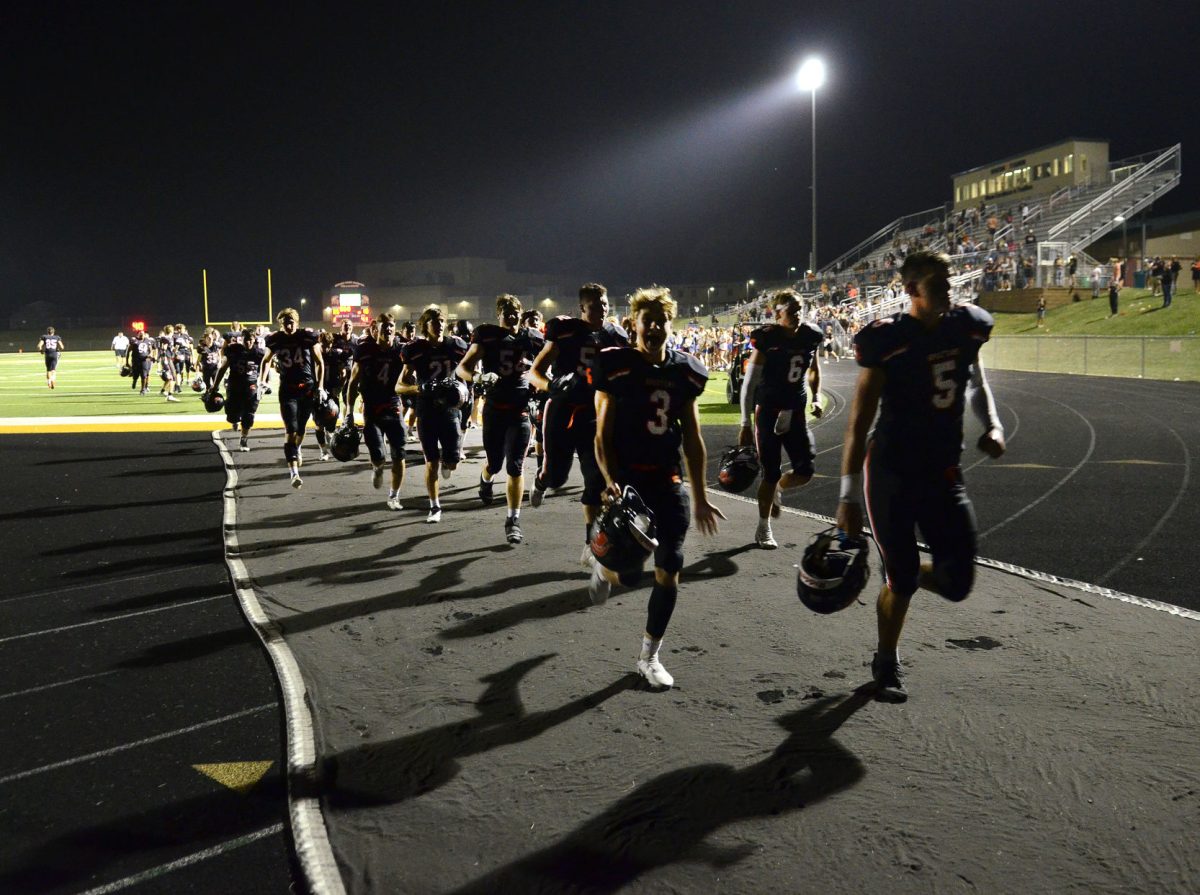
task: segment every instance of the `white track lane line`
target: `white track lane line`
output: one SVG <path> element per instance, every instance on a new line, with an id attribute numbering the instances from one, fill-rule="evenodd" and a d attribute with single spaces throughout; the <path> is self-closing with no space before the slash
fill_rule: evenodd
<path id="1" fill-rule="evenodd" d="M 78 590 L 95 589 L 123 584 L 129 582 L 167 575 L 173 575 L 209 565 L 207 564 L 195 564 L 186 566 L 170 568 L 143 574 L 110 579 L 98 582 L 91 582 L 24 593 L 0 599 L 0 604 L 6 604 L 26 599 L 38 597 L 55 596 L 59 594 Z"/>
<path id="2" fill-rule="evenodd" d="M 1083 458 L 1064 476 L 1055 484 L 1049 488 L 1039 497 L 1005 519 L 977 535 L 977 541 L 982 542 L 984 538 L 1019 518 L 1037 506 L 1062 487 L 1078 473 L 1090 459 L 1095 450 L 1096 442 L 1096 432 L 1094 427 L 1088 419 L 1069 405 L 1051 398 L 1029 392 L 1021 392 L 1060 406 L 1077 416 L 1087 427 L 1089 434 L 1089 443 Z"/>
<path id="3" fill-rule="evenodd" d="M 161 612 L 228 598 L 227 593 L 178 603 L 166 606 L 132 612 L 100 619 L 31 632 L 0 638 L 0 644 L 32 637 L 58 633 L 79 628 L 120 621 L 148 614 Z"/>
<path id="4" fill-rule="evenodd" d="M 1090 583 L 1078 581 L 988 558 L 976 557 L 974 564 L 998 570 L 1033 581 L 1061 586 L 1129 604 L 1151 609 L 1191 620 L 1200 621 L 1200 612 L 1163 602 L 1135 596 Z M 827 526 L 837 524 L 835 519 L 806 511 L 783 506 L 782 512 L 818 521 Z M 758 506 L 756 500 L 725 492 L 713 485 L 706 490 L 708 494 Z M 919 549 L 929 552 L 928 546 L 918 541 Z M 865 537 L 873 537 L 869 531 L 863 531 Z"/>
<path id="5" fill-rule="evenodd" d="M 22 690 L 0 694 L 0 700 L 18 697 L 80 682 L 119 673 L 117 669 L 85 675 L 50 684 L 39 685 Z"/>
<path id="6" fill-rule="evenodd" d="M 270 656 L 283 697 L 283 709 L 285 717 L 289 814 L 295 851 L 309 890 L 316 895 L 345 895 L 345 887 L 334 857 L 319 799 L 311 796 L 295 796 L 294 783 L 319 780 L 313 720 L 305 684 L 295 657 L 277 625 L 267 616 L 258 600 L 248 571 L 241 560 L 236 528 L 238 471 L 219 431 L 211 435 L 225 465 L 227 478 L 223 499 L 223 528 L 227 565 L 243 613 Z"/>
<path id="7" fill-rule="evenodd" d="M 246 709 L 210 720 L 120 745 L 8 775 L 0 778 L 0 785 L 42 774 L 51 771 L 115 754 L 220 724 L 243 717 L 276 708 L 276 703 L 272 702 Z"/>
<path id="8" fill-rule="evenodd" d="M 160 865 L 110 883 L 87 890 L 81 895 L 107 895 L 192 865 L 270 836 L 283 832 L 283 824 L 279 823 L 253 832 L 165 864 Z"/>

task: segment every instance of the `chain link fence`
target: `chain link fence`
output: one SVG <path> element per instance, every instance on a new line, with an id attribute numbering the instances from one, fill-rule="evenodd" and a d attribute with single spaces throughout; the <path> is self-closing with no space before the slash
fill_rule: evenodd
<path id="1" fill-rule="evenodd" d="M 994 336 L 983 347 L 981 355 L 985 368 L 1034 372 L 1066 373 L 1152 379 L 1200 381 L 1200 336 L 1134 337 L 1108 336 Z"/>

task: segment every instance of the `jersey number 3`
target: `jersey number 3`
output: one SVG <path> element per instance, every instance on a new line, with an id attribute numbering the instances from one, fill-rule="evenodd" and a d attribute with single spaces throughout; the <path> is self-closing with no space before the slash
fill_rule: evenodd
<path id="1" fill-rule="evenodd" d="M 654 414 L 647 422 L 647 428 L 651 435 L 660 436 L 667 433 L 670 421 L 668 414 L 670 403 L 670 395 L 666 389 L 658 389 L 651 394 L 649 401 Z"/>

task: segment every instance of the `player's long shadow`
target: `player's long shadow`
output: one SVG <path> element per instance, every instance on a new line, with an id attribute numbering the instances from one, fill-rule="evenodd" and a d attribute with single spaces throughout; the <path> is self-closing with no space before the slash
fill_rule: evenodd
<path id="1" fill-rule="evenodd" d="M 222 561 L 223 555 L 219 542 L 214 542 L 210 548 L 185 552 L 165 553 L 161 555 L 144 555 L 116 562 L 111 562 L 103 566 L 102 573 L 106 575 L 143 571 L 166 567 L 187 566 Z M 93 578 L 97 570 L 90 567 L 61 574 L 63 578 Z"/>
<path id="2" fill-rule="evenodd" d="M 219 545 L 221 541 L 219 528 L 214 525 L 207 525 L 202 528 L 186 531 L 160 533 L 149 537 L 145 535 L 123 538 L 113 538 L 89 543 L 75 544 L 41 552 L 42 557 L 69 556 L 93 550 L 108 550 L 133 547 L 143 551 L 150 543 L 155 546 L 186 541 L 203 540 Z"/>
<path id="3" fill-rule="evenodd" d="M 142 461 L 146 460 L 146 454 L 130 455 L 96 454 L 96 455 L 41 461 L 29 465 L 36 466 L 65 465 L 77 466 L 82 463 L 86 463 L 118 461 Z M 202 446 L 190 448 L 182 448 L 166 452 L 158 451 L 154 452 L 157 458 L 201 455 L 211 455 L 211 441 L 206 438 L 195 443 Z"/>
<path id="4" fill-rule="evenodd" d="M 587 577 L 583 572 L 551 573 L 539 572 L 529 573 L 493 580 L 485 584 L 460 590 L 450 590 L 463 582 L 462 571 L 484 556 L 463 556 L 470 551 L 455 551 L 455 559 L 439 563 L 414 586 L 400 591 L 329 606 L 280 619 L 280 627 L 288 634 L 308 630 L 391 609 L 411 608 L 449 601 L 480 599 L 504 594 L 521 589 L 557 581 L 581 580 Z M 509 549 L 505 547 L 478 548 L 478 553 L 485 554 Z"/>
<path id="5" fill-rule="evenodd" d="M 123 510 L 150 508 L 161 510 L 168 505 L 175 505 L 187 503 L 208 503 L 214 499 L 213 493 L 179 497 L 171 497 L 169 501 L 161 497 L 152 500 L 121 502 L 115 501 L 103 504 L 84 504 L 64 503 L 50 506 L 25 508 L 17 511 L 0 514 L 0 521 L 33 519 L 38 518 L 53 519 L 65 517 L 73 517 L 81 514 L 97 512 L 108 514 Z"/>
<path id="6" fill-rule="evenodd" d="M 259 645 L 250 630 L 244 627 L 208 633 L 184 639 L 155 645 L 144 649 L 139 655 L 126 658 L 115 664 L 117 668 L 141 668 L 158 667 L 202 658 L 236 646 L 252 646 L 257 649 Z"/>
<path id="7" fill-rule="evenodd" d="M 438 634 L 439 639 L 451 640 L 482 636 L 529 621 L 554 618 L 591 607 L 586 587 L 502 608 L 488 614 L 477 616 Z M 680 580 L 706 580 L 734 576 L 740 567 L 730 558 L 752 548 L 748 545 L 708 554 L 682 571 Z M 652 586 L 653 574 L 648 571 L 643 574 L 637 586 L 630 588 L 622 588 L 613 595 L 618 597 L 636 589 Z"/>
<path id="8" fill-rule="evenodd" d="M 334 522 L 354 516 L 373 511 L 377 508 L 362 501 L 333 507 L 324 507 L 312 510 L 286 513 L 266 517 L 257 521 L 244 523 L 239 521 L 236 527 L 238 531 L 265 530 L 283 528 L 290 529 L 315 524 Z"/>
<path id="9" fill-rule="evenodd" d="M 85 610 L 90 614 L 101 615 L 160 606 L 165 606 L 210 597 L 227 596 L 233 599 L 229 582 L 222 569 L 218 568 L 222 576 L 222 580 L 197 584 L 166 590 L 157 590 L 89 607 Z M 113 590 L 122 590 L 122 585 L 112 585 Z"/>
<path id="10" fill-rule="evenodd" d="M 320 786 L 330 806 L 343 810 L 397 803 L 435 790 L 456 777 L 461 768 L 459 760 L 500 747 L 530 740 L 554 727 L 584 713 L 637 684 L 636 675 L 626 675 L 598 691 L 581 696 L 552 709 L 527 714 L 517 689 L 521 679 L 557 654 L 548 654 L 520 661 L 499 672 L 480 678 L 487 686 L 475 704 L 479 715 L 383 743 L 367 743 L 331 756 L 323 762 Z"/>
<path id="11" fill-rule="evenodd" d="M 139 480 L 156 477 L 173 477 L 189 474 L 205 474 L 219 476 L 223 473 L 223 467 L 216 463 L 209 463 L 199 466 L 172 466 L 154 469 L 137 469 L 108 473 L 107 477 L 115 479 L 126 478 L 135 478 Z"/>
<path id="12" fill-rule="evenodd" d="M 645 873 L 681 861 L 702 861 L 716 867 L 729 866 L 747 858 L 756 849 L 751 845 L 723 849 L 706 841 L 711 834 L 730 824 L 801 809 L 856 785 L 866 774 L 861 761 L 832 738 L 845 721 L 872 698 L 872 688 L 866 684 L 847 696 L 825 698 L 777 720 L 789 735 L 767 758 L 739 770 L 724 764 L 696 765 L 668 772 L 639 787 L 598 816 L 584 823 L 560 842 L 499 869 L 457 890 L 460 895 L 502 892 L 611 893 L 625 887 Z"/>

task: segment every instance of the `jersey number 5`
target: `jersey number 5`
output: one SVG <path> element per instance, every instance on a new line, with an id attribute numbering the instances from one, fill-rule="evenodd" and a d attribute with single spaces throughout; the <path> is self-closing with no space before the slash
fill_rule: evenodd
<path id="1" fill-rule="evenodd" d="M 664 389 L 658 389 L 652 393 L 649 400 L 654 416 L 647 420 L 647 428 L 651 435 L 660 436 L 667 433 L 670 421 L 668 414 L 670 402 L 670 394 Z"/>
<path id="2" fill-rule="evenodd" d="M 956 366 L 956 361 L 950 360 L 936 363 L 932 365 L 934 392 L 932 398 L 933 407 L 942 410 L 951 408 L 954 403 L 958 385 L 951 375 Z"/>

